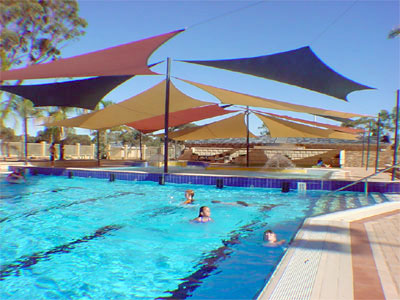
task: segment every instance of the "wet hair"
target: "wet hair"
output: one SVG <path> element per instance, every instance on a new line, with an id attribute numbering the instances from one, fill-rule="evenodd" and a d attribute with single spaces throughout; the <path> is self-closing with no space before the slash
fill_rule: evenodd
<path id="1" fill-rule="evenodd" d="M 199 210 L 199 216 L 197 217 L 202 217 L 202 213 L 206 207 L 207 208 L 209 207 L 205 206 L 201 206 Z"/>
<path id="2" fill-rule="evenodd" d="M 264 234 L 269 233 L 273 233 L 273 231 L 271 230 L 266 230 Z"/>
<path id="3" fill-rule="evenodd" d="M 186 190 L 185 193 L 187 193 L 192 196 L 194 196 L 194 191 L 190 189 L 188 190 Z"/>

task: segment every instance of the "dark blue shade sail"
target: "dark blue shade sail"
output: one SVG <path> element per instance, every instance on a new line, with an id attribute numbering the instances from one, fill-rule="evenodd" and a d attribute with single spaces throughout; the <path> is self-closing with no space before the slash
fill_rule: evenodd
<path id="1" fill-rule="evenodd" d="M 224 60 L 202 61 L 194 61 L 180 60 L 180 61 L 208 66 L 239 72 L 269 79 L 308 89 L 347 101 L 347 95 L 353 91 L 373 88 L 358 83 L 346 78 L 333 70 L 320 60 L 314 53 L 309 46 L 293 50 L 275 54 L 256 57 Z"/>
<path id="2" fill-rule="evenodd" d="M 35 106 L 52 106 L 75 107 L 93 110 L 103 97 L 120 84 L 133 77 L 133 75 L 126 75 L 122 76 L 102 76 L 93 78 L 57 83 L 34 85 L 28 85 L 0 86 L 0 90 L 6 91 L 32 101 Z"/>

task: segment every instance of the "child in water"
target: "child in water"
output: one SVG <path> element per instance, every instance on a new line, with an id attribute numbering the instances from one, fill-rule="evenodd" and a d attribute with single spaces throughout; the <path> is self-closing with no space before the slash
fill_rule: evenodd
<path id="1" fill-rule="evenodd" d="M 287 241 L 283 240 L 278 241 L 277 238 L 276 234 L 272 231 L 270 230 L 268 230 L 264 232 L 264 241 L 266 241 L 268 242 L 268 246 L 276 246 L 281 245 Z"/>
<path id="2" fill-rule="evenodd" d="M 211 214 L 210 208 L 206 206 L 201 206 L 199 212 L 199 216 L 191 221 L 194 221 L 192 222 L 205 223 L 211 221 L 212 221 L 211 216 L 210 218 Z"/>
<path id="3" fill-rule="evenodd" d="M 181 204 L 193 204 L 194 200 L 194 191 L 189 189 L 185 192 L 185 196 L 186 200 Z"/>

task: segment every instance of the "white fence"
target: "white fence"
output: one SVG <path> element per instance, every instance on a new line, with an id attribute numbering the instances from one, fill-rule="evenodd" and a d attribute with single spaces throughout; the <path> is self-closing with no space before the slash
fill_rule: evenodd
<path id="1" fill-rule="evenodd" d="M 64 159 L 97 159 L 97 150 L 95 144 L 87 145 L 80 145 L 79 143 L 74 145 L 64 145 Z M 139 147 L 119 146 L 112 146 L 108 145 L 106 148 L 107 158 L 112 159 L 140 159 L 141 157 Z M 12 158 L 23 159 L 25 155 L 24 152 L 24 142 L 0 142 L 0 159 Z M 43 142 L 38 143 L 28 143 L 27 152 L 28 159 L 49 159 L 50 155 L 49 150 L 50 144 Z M 164 154 L 164 146 L 160 147 L 149 147 L 143 144 L 142 149 L 142 160 L 162 161 Z M 172 159 L 177 158 L 180 154 L 182 150 L 180 145 L 169 146 L 169 158 Z M 56 144 L 56 159 L 59 158 L 60 150 L 59 144 Z"/>

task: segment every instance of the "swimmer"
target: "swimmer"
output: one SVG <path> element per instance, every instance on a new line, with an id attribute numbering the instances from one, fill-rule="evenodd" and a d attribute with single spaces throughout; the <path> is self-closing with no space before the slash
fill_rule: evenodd
<path id="1" fill-rule="evenodd" d="M 192 222 L 205 223 L 211 221 L 212 221 L 211 216 L 210 218 L 211 214 L 210 208 L 206 206 L 201 206 L 199 210 L 199 216 L 191 221 L 194 221 Z"/>
<path id="2" fill-rule="evenodd" d="M 193 204 L 194 200 L 194 191 L 189 189 L 190 190 L 186 190 L 185 195 L 186 200 L 181 204 Z"/>
<path id="3" fill-rule="evenodd" d="M 269 243 L 266 245 L 271 246 L 276 246 L 284 244 L 287 241 L 283 240 L 278 241 L 277 238 L 276 234 L 273 231 L 269 230 L 268 230 L 264 232 L 264 241 L 266 241 Z"/>
<path id="4" fill-rule="evenodd" d="M 6 180 L 11 183 L 19 183 L 24 181 L 25 182 L 26 180 L 23 171 L 23 169 L 17 169 L 15 170 L 7 176 Z"/>

